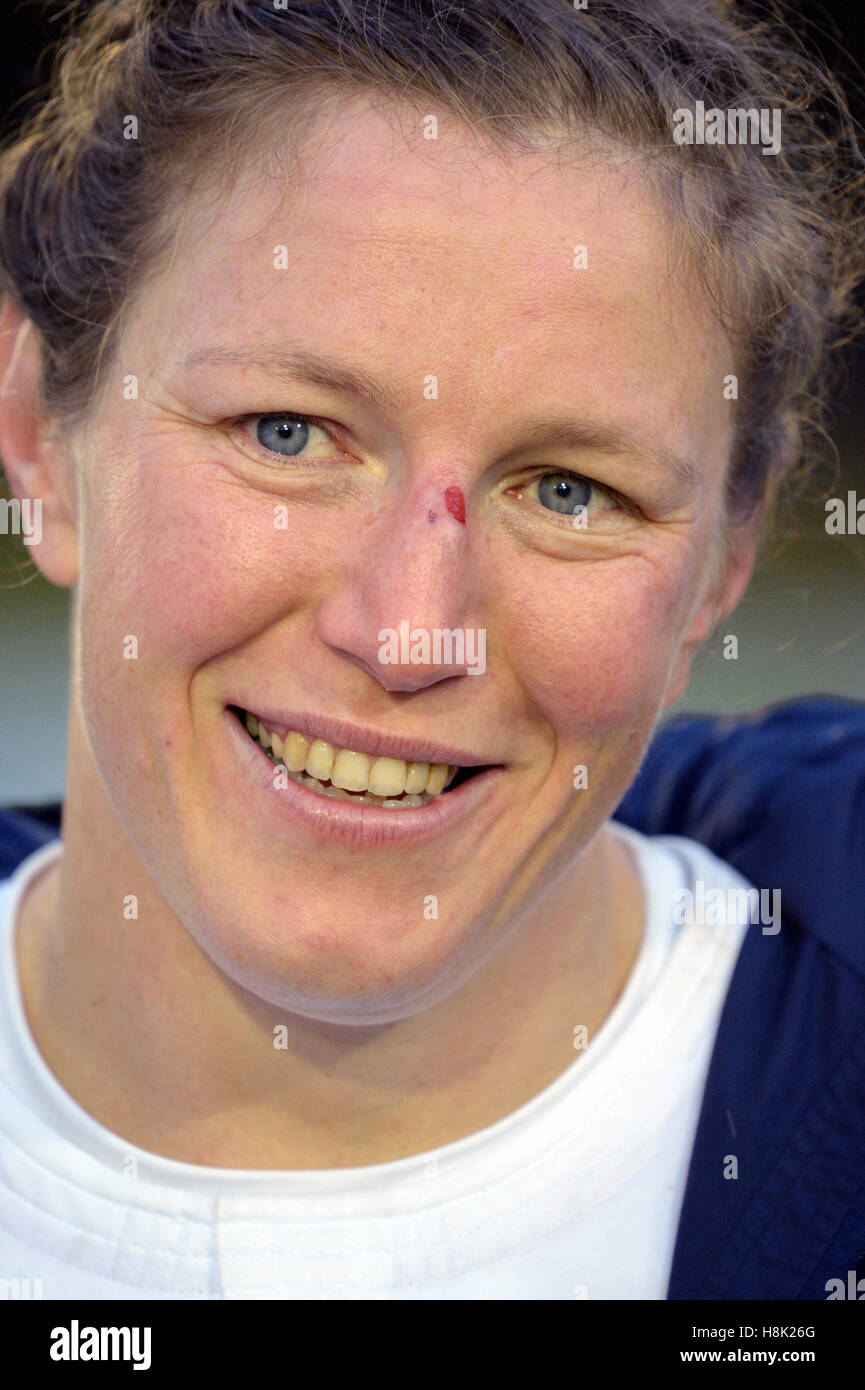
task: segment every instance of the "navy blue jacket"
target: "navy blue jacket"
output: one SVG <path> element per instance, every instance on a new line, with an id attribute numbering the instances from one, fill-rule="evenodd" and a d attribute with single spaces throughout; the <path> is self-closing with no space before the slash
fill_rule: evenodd
<path id="1" fill-rule="evenodd" d="M 717 1032 L 690 1164 L 668 1290 L 668 1299 L 828 1299 L 830 1290 L 853 1288 L 865 1274 L 865 705 L 826 698 L 795 701 L 747 718 L 684 717 L 659 732 L 616 818 L 648 834 L 682 834 L 701 841 L 758 887 L 781 890 L 782 924 L 779 933 L 764 935 L 759 924 L 749 927 L 729 988 Z M 0 814 L 0 878 L 7 876 L 28 852 L 57 835 L 58 807 Z"/>
<path id="2" fill-rule="evenodd" d="M 733 719 L 684 718 L 661 732 L 651 746 L 639 776 L 616 816 L 648 834 L 684 834 L 702 842 L 760 887 L 781 889 L 782 927 L 776 935 L 763 935 L 760 925 L 749 928 L 732 977 L 716 1036 L 688 1177 L 668 1290 L 668 1299 L 827 1299 L 834 1279 L 852 1288 L 865 1273 L 865 705 L 820 698 L 791 702 L 754 717 Z M 724 1178 L 725 1156 L 738 1159 L 738 1178 Z"/>

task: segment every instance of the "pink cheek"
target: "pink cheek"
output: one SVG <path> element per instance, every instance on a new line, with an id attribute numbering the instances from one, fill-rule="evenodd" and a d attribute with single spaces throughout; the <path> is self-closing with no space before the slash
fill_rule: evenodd
<path id="1" fill-rule="evenodd" d="M 240 491 L 236 484 L 202 486 L 182 492 L 180 488 L 150 489 L 144 482 L 136 521 L 113 546 L 124 577 L 111 598 L 109 574 L 101 575 L 100 624 L 116 631 L 118 620 L 124 632 L 138 635 L 142 645 L 151 644 L 163 657 L 178 658 L 188 665 L 233 646 L 278 620 L 307 598 L 326 551 L 309 527 L 299 525 L 289 512 L 288 528 L 275 525 L 274 509 L 280 501 Z"/>
<path id="2" fill-rule="evenodd" d="M 664 684 L 673 639 L 665 604 L 658 601 L 658 593 L 648 588 L 641 593 L 635 588 L 628 593 L 597 592 L 593 598 L 587 593 L 579 598 L 580 619 L 565 615 L 552 629 L 548 621 L 542 629 L 540 613 L 536 613 L 537 624 L 523 624 L 521 637 L 514 632 L 512 650 L 520 652 L 520 679 L 531 704 L 564 736 L 578 737 L 589 731 L 614 732 L 655 711 Z"/>

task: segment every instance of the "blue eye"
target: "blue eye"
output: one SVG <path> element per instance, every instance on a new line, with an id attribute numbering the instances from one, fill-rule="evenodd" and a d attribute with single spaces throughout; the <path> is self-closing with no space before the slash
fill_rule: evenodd
<path id="1" fill-rule="evenodd" d="M 263 447 L 273 452 L 292 457 L 301 453 L 308 443 L 313 423 L 301 415 L 280 415 L 266 415 L 259 417 L 256 429 L 256 438 Z"/>
<path id="2" fill-rule="evenodd" d="M 578 507 L 588 508 L 592 494 L 593 484 L 572 474 L 549 474 L 538 481 L 538 499 L 544 507 L 561 514 L 573 514 Z"/>

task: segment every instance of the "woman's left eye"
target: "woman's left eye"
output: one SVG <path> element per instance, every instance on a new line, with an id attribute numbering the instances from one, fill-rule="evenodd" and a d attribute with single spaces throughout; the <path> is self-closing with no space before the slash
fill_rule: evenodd
<path id="1" fill-rule="evenodd" d="M 333 442 L 328 431 L 313 418 L 294 413 L 273 413 L 256 416 L 251 416 L 237 422 L 241 427 L 255 427 L 250 430 L 259 445 L 269 452 L 288 458 L 300 457 L 310 444 L 316 430 L 324 437 L 332 452 Z"/>
<path id="2" fill-rule="evenodd" d="M 580 475 L 567 472 L 551 473 L 533 479 L 525 490 L 534 492 L 539 503 L 544 509 L 563 515 L 571 516 L 617 510 L 625 507 L 624 499 L 618 494 Z"/>

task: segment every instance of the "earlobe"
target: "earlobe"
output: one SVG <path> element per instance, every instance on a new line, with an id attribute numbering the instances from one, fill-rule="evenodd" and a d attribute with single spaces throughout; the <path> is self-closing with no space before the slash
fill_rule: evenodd
<path id="1" fill-rule="evenodd" d="M 669 679 L 662 706 L 666 709 L 677 700 L 687 687 L 695 654 L 706 641 L 722 619 L 730 615 L 737 607 L 753 574 L 759 542 L 759 514 L 755 516 L 733 534 L 727 547 L 722 573 L 693 616 L 687 632 L 679 648 Z"/>
<path id="2" fill-rule="evenodd" d="M 41 367 L 38 334 L 32 323 L 7 295 L 0 313 L 0 457 L 15 503 L 5 506 L 13 527 L 20 530 L 32 558 L 48 581 L 66 588 L 75 584 L 78 576 L 78 549 L 74 510 L 65 459 L 51 433 L 50 424 L 41 405 L 39 388 Z"/>
<path id="3" fill-rule="evenodd" d="M 690 629 L 679 648 L 670 674 L 662 705 L 665 710 L 680 697 L 686 688 L 690 678 L 692 662 L 697 651 L 710 635 L 721 615 L 713 616 L 708 608 L 702 608 L 692 624 Z"/>

